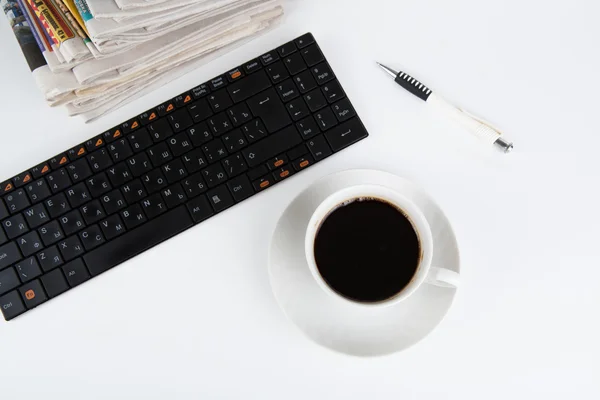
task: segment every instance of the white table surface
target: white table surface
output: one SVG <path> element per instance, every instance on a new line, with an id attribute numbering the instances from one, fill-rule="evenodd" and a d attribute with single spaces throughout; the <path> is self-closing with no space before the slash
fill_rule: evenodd
<path id="1" fill-rule="evenodd" d="M 288 3 L 286 21 L 279 29 L 88 126 L 44 105 L 7 23 L 0 21 L 0 77 L 0 172 L 4 180 L 134 115 L 259 54 L 310 30 L 314 33 L 372 136 L 367 140 L 272 189 L 52 301 L 10 323 L 0 323 L 0 399 L 430 399 L 598 399 L 600 395 L 600 264 L 597 251 L 600 235 L 599 100 L 598 3 L 587 0 L 565 2 L 521 1 L 484 2 L 473 0 L 369 0 L 362 8 L 348 1 L 305 0 Z M 266 263 L 269 236 L 282 210 L 302 189 L 326 174 L 354 167 L 380 168 L 416 181 L 436 198 L 453 223 L 461 248 L 463 281 L 452 309 L 439 327 L 421 343 L 402 353 L 375 359 L 360 359 L 334 353 L 309 342 L 281 313 L 270 291 Z M 374 65 L 375 59 L 414 74 L 443 95 L 498 124 L 515 143 L 515 153 L 508 155 L 493 152 L 404 92 Z"/>

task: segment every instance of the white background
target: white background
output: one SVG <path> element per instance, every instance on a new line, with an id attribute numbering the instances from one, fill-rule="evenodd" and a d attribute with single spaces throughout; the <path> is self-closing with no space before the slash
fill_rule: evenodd
<path id="1" fill-rule="evenodd" d="M 328 399 L 565 399 L 598 399 L 600 395 L 600 264 L 597 251 L 600 239 L 599 74 L 600 5 L 592 0 L 551 1 L 403 0 L 366 2 L 307 0 L 288 3 L 286 22 L 277 30 L 90 125 L 66 117 L 64 110 L 47 108 L 40 96 L 7 23 L 0 21 L 0 172 L 4 180 L 228 69 L 308 31 L 312 30 L 371 134 L 369 139 L 264 193 L 7 324 L 0 322 L 0 399 Z M 428 338 L 404 353 L 373 359 L 360 359 L 334 353 L 309 342 L 281 313 L 270 291 L 266 262 L 268 238 L 281 211 L 303 188 L 328 173 L 355 167 L 380 168 L 414 180 L 434 196 L 448 214 L 458 237 L 462 258 L 463 284 L 448 316 Z M 425 104 L 408 95 L 374 65 L 375 59 L 413 74 L 453 101 L 499 125 L 515 143 L 515 153 L 508 155 L 493 152 L 447 121 L 429 112 Z"/>

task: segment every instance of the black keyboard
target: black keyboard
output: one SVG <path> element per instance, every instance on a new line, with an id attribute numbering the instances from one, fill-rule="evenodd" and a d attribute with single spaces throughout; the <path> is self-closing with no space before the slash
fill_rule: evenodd
<path id="1" fill-rule="evenodd" d="M 18 175 L 0 185 L 0 310 L 8 321 L 250 197 L 278 183 L 368 136 L 367 132 L 312 35 L 308 33 L 248 62 Z"/>

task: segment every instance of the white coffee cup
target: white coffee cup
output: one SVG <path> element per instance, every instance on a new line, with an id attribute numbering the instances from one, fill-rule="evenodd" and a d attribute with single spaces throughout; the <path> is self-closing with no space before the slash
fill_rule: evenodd
<path id="1" fill-rule="evenodd" d="M 386 187 L 377 185 L 358 185 L 343 189 L 329 196 L 317 207 L 310 220 L 305 237 L 305 253 L 311 273 L 319 285 L 324 291 L 337 298 L 359 305 L 373 307 L 391 306 L 400 302 L 412 295 L 423 283 L 444 287 L 454 288 L 458 287 L 460 277 L 457 272 L 438 266 L 432 266 L 433 251 L 434 245 L 430 226 L 422 212 L 415 204 L 399 193 Z M 314 252 L 314 244 L 317 233 L 321 225 L 331 212 L 337 208 L 347 203 L 362 198 L 370 198 L 379 199 L 395 206 L 407 216 L 418 236 L 422 253 L 419 265 L 412 279 L 399 293 L 384 301 L 372 303 L 360 302 L 349 299 L 339 294 L 330 287 L 321 275 L 316 264 Z"/>

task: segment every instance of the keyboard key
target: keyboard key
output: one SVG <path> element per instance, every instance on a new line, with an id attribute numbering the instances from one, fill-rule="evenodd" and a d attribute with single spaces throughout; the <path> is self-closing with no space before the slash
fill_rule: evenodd
<path id="1" fill-rule="evenodd" d="M 75 287 L 86 281 L 90 279 L 91 276 L 83 262 L 81 258 L 79 258 L 63 266 L 62 269 L 70 287 Z"/>
<path id="2" fill-rule="evenodd" d="M 85 249 L 88 251 L 100 245 L 106 241 L 102 234 L 99 225 L 94 225 L 84 229 L 83 231 L 79 233 L 79 237 Z"/>
<path id="3" fill-rule="evenodd" d="M 226 75 L 229 82 L 234 82 L 241 79 L 244 75 L 243 71 L 239 68 L 235 68 L 234 70 L 228 71 Z"/>
<path id="4" fill-rule="evenodd" d="M 72 208 L 75 208 L 80 206 L 91 200 L 91 196 L 88 190 L 86 185 L 82 182 L 74 186 L 66 191 L 67 198 Z"/>
<path id="5" fill-rule="evenodd" d="M 28 226 L 32 229 L 42 225 L 50 220 L 49 216 L 46 211 L 44 205 L 40 203 L 24 211 L 23 213 L 26 219 Z"/>
<path id="6" fill-rule="evenodd" d="M 146 128 L 142 128 L 136 132 L 131 134 L 127 138 L 132 150 L 137 153 L 146 149 L 153 144 L 151 137 Z"/>
<path id="7" fill-rule="evenodd" d="M 291 75 L 295 75 L 305 70 L 307 66 L 303 59 L 302 55 L 300 53 L 296 53 L 288 56 L 289 57 L 284 58 L 284 62 L 286 67 Z"/>
<path id="8" fill-rule="evenodd" d="M 99 172 L 113 165 L 113 162 L 106 148 L 103 148 L 89 155 L 88 156 L 88 160 L 91 167 L 94 172 Z"/>
<path id="9" fill-rule="evenodd" d="M 319 89 L 315 89 L 309 93 L 304 96 L 304 100 L 305 99 L 311 111 L 314 112 L 326 106 L 327 106 L 327 101 L 322 93 Z"/>
<path id="10" fill-rule="evenodd" d="M 196 149 L 191 152 L 186 154 L 181 158 L 183 162 L 185 169 L 190 173 L 194 173 L 205 167 L 207 163 L 202 149 Z"/>
<path id="11" fill-rule="evenodd" d="M 107 240 L 110 240 L 126 232 L 126 229 L 119 216 L 117 215 L 113 215 L 108 218 L 100 222 L 100 226 L 104 235 Z"/>
<path id="12" fill-rule="evenodd" d="M 262 165 L 249 171 L 247 175 L 250 180 L 253 181 L 265 175 L 269 172 L 266 165 Z"/>
<path id="13" fill-rule="evenodd" d="M 237 129 L 233 131 L 222 136 L 221 139 L 230 154 L 235 152 L 247 146 L 248 144 L 247 140 L 241 130 Z"/>
<path id="14" fill-rule="evenodd" d="M 296 129 L 295 126 L 290 126 L 279 132 L 269 136 L 245 149 L 242 151 L 250 167 L 255 167 L 280 154 L 292 148 L 301 143 L 301 138 Z"/>
<path id="15" fill-rule="evenodd" d="M 83 218 L 78 210 L 73 210 L 60 218 L 61 225 L 64 232 L 67 237 L 74 233 L 84 228 L 85 224 Z"/>
<path id="16" fill-rule="evenodd" d="M 168 208 L 174 208 L 178 205 L 184 203 L 187 199 L 184 191 L 180 184 L 175 184 L 161 191 L 162 196 L 166 203 Z"/>
<path id="17" fill-rule="evenodd" d="M 194 147 L 198 147 L 210 141 L 213 137 L 211 132 L 206 123 L 202 122 L 203 123 L 197 124 L 187 130 L 188 137 L 190 138 Z"/>
<path id="18" fill-rule="evenodd" d="M 64 235 L 58 221 L 54 220 L 45 225 L 38 230 L 38 232 L 45 246 L 49 246 L 64 238 Z"/>
<path id="19" fill-rule="evenodd" d="M 167 211 L 167 206 L 161 195 L 157 193 L 143 200 L 141 203 L 142 208 L 147 217 L 151 219 Z"/>
<path id="20" fill-rule="evenodd" d="M 148 193 L 153 193 L 167 186 L 167 181 L 160 169 L 155 169 L 142 177 L 142 181 L 144 184 Z"/>
<path id="21" fill-rule="evenodd" d="M 174 99 L 176 107 L 179 108 L 184 106 L 192 101 L 193 99 L 192 95 L 190 93 L 186 93 L 178 96 Z"/>
<path id="22" fill-rule="evenodd" d="M 316 88 L 317 87 L 317 83 L 313 77 L 310 71 L 307 70 L 294 77 L 294 81 L 296 85 L 299 89 L 302 94 L 306 93 Z"/>
<path id="23" fill-rule="evenodd" d="M 213 163 L 227 157 L 228 153 L 227 149 L 223 143 L 220 139 L 216 139 L 201 147 L 209 163 Z"/>
<path id="24" fill-rule="evenodd" d="M 122 124 L 121 127 L 124 135 L 125 134 L 126 135 L 132 132 L 140 127 L 140 121 L 136 118 L 133 119 Z"/>
<path id="25" fill-rule="evenodd" d="M 307 142 L 308 147 L 312 155 L 316 162 L 317 162 L 327 157 L 332 154 L 332 152 L 323 135 L 320 135 Z"/>
<path id="26" fill-rule="evenodd" d="M 59 251 L 57 246 L 52 246 L 42 251 L 37 254 L 37 258 L 40 266 L 46 272 L 58 267 L 64 263 L 62 256 Z"/>
<path id="27" fill-rule="evenodd" d="M 197 173 L 186 179 L 182 181 L 182 185 L 186 193 L 188 198 L 193 198 L 203 193 L 208 189 L 204 180 L 201 173 Z"/>
<path id="28" fill-rule="evenodd" d="M 315 116 L 317 122 L 321 130 L 324 131 L 333 127 L 338 123 L 336 118 L 330 108 L 326 108 L 318 112 Z"/>
<path id="29" fill-rule="evenodd" d="M 25 233 L 29 230 L 22 214 L 17 214 L 7 219 L 2 222 L 3 227 L 6 234 L 9 239 L 12 239 L 21 235 Z"/>
<path id="30" fill-rule="evenodd" d="M 305 144 L 302 144 L 298 146 L 289 151 L 288 151 L 287 155 L 289 159 L 294 160 L 308 153 L 308 150 Z"/>
<path id="31" fill-rule="evenodd" d="M 285 57 L 293 53 L 297 50 L 293 40 L 276 49 L 278 50 L 277 51 L 281 57 Z"/>
<path id="32" fill-rule="evenodd" d="M 125 162 L 122 162 L 112 167 L 107 170 L 107 175 L 111 183 L 114 187 L 118 187 L 131 180 L 133 180 L 133 176 L 129 170 Z"/>
<path id="33" fill-rule="evenodd" d="M 16 188 L 19 188 L 23 186 L 32 181 L 32 176 L 29 171 L 25 171 L 18 175 L 12 179 L 13 183 Z"/>
<path id="34" fill-rule="evenodd" d="M 338 81 L 334 80 L 322 86 L 321 89 L 327 100 L 330 104 L 340 100 L 346 96 Z"/>
<path id="35" fill-rule="evenodd" d="M 279 59 L 279 57 L 276 51 L 271 51 L 259 57 L 263 65 L 265 66 L 272 63 L 277 60 Z"/>
<path id="36" fill-rule="evenodd" d="M 101 203 L 103 206 L 106 213 L 110 215 L 126 207 L 127 205 L 122 194 L 119 190 L 114 190 L 104 195 L 100 199 Z"/>
<path id="37" fill-rule="evenodd" d="M 65 165 L 69 163 L 69 160 L 65 152 L 61 154 L 56 156 L 49 160 L 50 165 L 52 170 L 54 171 Z"/>
<path id="38" fill-rule="evenodd" d="M 26 309 L 20 296 L 18 291 L 14 291 L 0 297 L 0 311 L 2 311 L 5 320 L 8 321 L 18 316 L 26 311 Z"/>
<path id="39" fill-rule="evenodd" d="M 244 65 L 244 69 L 247 74 L 250 74 L 259 70 L 263 67 L 262 66 L 259 60 L 260 59 L 254 59 Z"/>
<path id="40" fill-rule="evenodd" d="M 62 271 L 62 270 L 58 268 L 42 276 L 40 280 L 49 298 L 54 298 L 70 289 L 69 287 Z"/>
<path id="41" fill-rule="evenodd" d="M 178 157 L 187 152 L 193 150 L 192 142 L 184 131 L 167 140 L 167 141 L 172 152 L 175 157 Z"/>
<path id="42" fill-rule="evenodd" d="M 29 309 L 32 309 L 47 301 L 48 298 L 39 280 L 35 280 L 26 284 L 19 288 L 19 291 L 24 301 L 25 306 Z"/>
<path id="43" fill-rule="evenodd" d="M 35 203 L 43 200 L 51 195 L 50 189 L 45 179 L 40 179 L 36 181 L 27 185 L 25 189 L 32 203 Z"/>
<path id="44" fill-rule="evenodd" d="M 18 274 L 22 282 L 25 283 L 41 275 L 42 273 L 35 256 L 33 256 L 28 258 L 17 263 L 14 267 Z"/>
<path id="45" fill-rule="evenodd" d="M 222 185 L 207 192 L 207 197 L 216 214 L 234 205 L 234 200 L 226 185 Z"/>
<path id="46" fill-rule="evenodd" d="M 157 143 L 173 135 L 173 132 L 167 120 L 163 118 L 156 121 L 147 126 L 147 130 L 151 137 L 154 142 Z"/>
<path id="47" fill-rule="evenodd" d="M 271 176 L 265 176 L 263 177 L 258 179 L 254 181 L 253 182 L 252 184 L 255 190 L 255 191 L 259 192 L 273 185 L 274 183 Z"/>
<path id="48" fill-rule="evenodd" d="M 17 239 L 17 242 L 20 248 L 22 254 L 27 257 L 39 251 L 44 247 L 40 238 L 36 231 L 32 231 Z"/>
<path id="49" fill-rule="evenodd" d="M 283 102 L 289 101 L 299 96 L 300 95 L 292 79 L 288 79 L 280 84 L 276 85 L 277 90 Z"/>
<path id="50" fill-rule="evenodd" d="M 219 136 L 233 129 L 233 125 L 229 119 L 229 118 L 225 112 L 224 112 L 211 117 L 207 120 L 208 125 L 215 136 Z"/>
<path id="51" fill-rule="evenodd" d="M 92 224 L 106 217 L 106 215 L 101 205 L 100 200 L 95 200 L 80 208 L 81 214 L 83 216 L 84 220 L 87 225 Z M 140 182 L 139 184 L 143 192 L 144 189 Z"/>
<path id="52" fill-rule="evenodd" d="M 214 91 L 223 87 L 227 85 L 227 81 L 226 76 L 222 75 L 220 76 L 215 78 L 210 81 L 209 84 L 211 91 Z"/>
<path id="53" fill-rule="evenodd" d="M 306 140 L 320 133 L 320 129 L 312 116 L 309 116 L 296 124 L 296 125 L 304 140 Z"/>
<path id="54" fill-rule="evenodd" d="M 106 174 L 102 173 L 89 178 L 86 182 L 86 184 L 92 197 L 93 198 L 97 198 L 106 193 L 112 189 L 112 187 Z M 135 165 L 145 165 L 142 163 L 146 162 L 148 165 L 149 163 L 146 157 L 145 161 L 140 161 L 140 163 Z M 144 153 L 141 155 L 145 157 Z"/>
<path id="55" fill-rule="evenodd" d="M 115 163 L 122 161 L 133 155 L 133 151 L 132 151 L 126 138 L 121 139 L 116 141 L 109 145 L 108 146 L 108 150 L 111 157 Z"/>
<path id="56" fill-rule="evenodd" d="M 300 171 L 310 166 L 314 163 L 314 159 L 309 155 L 305 155 L 293 161 L 293 166 L 296 171 Z"/>
<path id="57" fill-rule="evenodd" d="M 40 178 L 50 172 L 51 172 L 51 168 L 49 162 L 44 162 L 35 167 L 32 168 L 32 170 L 33 178 L 36 179 Z"/>
<path id="58" fill-rule="evenodd" d="M 31 204 L 27 196 L 25 189 L 19 189 L 3 197 L 9 211 L 13 214 L 17 213 L 27 208 Z"/>
<path id="59" fill-rule="evenodd" d="M 17 274 L 14 268 L 10 267 L 2 270 L 0 270 L 0 296 L 19 286 L 21 283 Z"/>
<path id="60" fill-rule="evenodd" d="M 167 118 L 172 128 L 175 133 L 183 131 L 193 125 L 192 118 L 186 109 L 176 110 L 173 114 L 170 114 Z"/>
<path id="61" fill-rule="evenodd" d="M 275 170 L 272 174 L 276 182 L 283 180 L 293 175 L 295 172 L 292 166 L 290 165 L 286 165 Z"/>
<path id="62" fill-rule="evenodd" d="M 215 113 L 223 111 L 232 105 L 233 103 L 226 89 L 223 89 L 213 93 L 207 97 L 208 101 Z"/>
<path id="63" fill-rule="evenodd" d="M 144 223 L 147 219 L 145 215 L 142 210 L 141 205 L 135 204 L 120 213 L 120 215 L 124 222 L 128 230 L 130 230 Z"/>
<path id="64" fill-rule="evenodd" d="M 229 86 L 227 89 L 232 98 L 235 103 L 238 103 L 247 99 L 266 89 L 271 86 L 270 82 L 265 71 L 261 71 Z"/>
<path id="65" fill-rule="evenodd" d="M 251 120 L 252 116 L 246 104 L 242 103 L 227 110 L 227 113 L 233 123 L 236 127 L 241 125 Z"/>
<path id="66" fill-rule="evenodd" d="M 322 53 L 316 44 L 306 48 L 301 51 L 302 56 L 306 62 L 309 67 L 311 67 L 323 61 L 324 57 Z"/>
<path id="67" fill-rule="evenodd" d="M 315 39 L 311 33 L 306 33 L 300 37 L 295 40 L 295 45 L 296 43 L 297 47 L 301 49 L 306 47 L 310 45 L 311 44 L 315 43 Z"/>
<path id="68" fill-rule="evenodd" d="M 166 164 L 161 167 L 163 171 L 168 183 L 171 184 L 185 178 L 188 174 L 185 168 L 181 159 L 177 159 L 173 161 Z"/>
<path id="69" fill-rule="evenodd" d="M 143 199 L 148 195 L 141 180 L 137 179 L 121 187 L 121 190 L 128 204 L 133 204 Z"/>
<path id="70" fill-rule="evenodd" d="M 142 153 L 130 158 L 125 162 L 134 177 L 138 177 L 142 175 L 147 172 L 152 171 L 153 167 L 146 153 Z"/>
<path id="71" fill-rule="evenodd" d="M 240 174 L 246 171 L 248 168 L 243 156 L 239 153 L 222 160 L 222 164 L 229 177 L 232 177 Z"/>
<path id="72" fill-rule="evenodd" d="M 160 117 L 163 117 L 168 114 L 174 111 L 175 109 L 175 104 L 173 101 L 169 101 L 160 105 L 156 108 L 157 112 Z"/>
<path id="73" fill-rule="evenodd" d="M 123 136 L 123 135 L 122 131 L 120 127 L 116 127 L 103 134 L 103 136 L 105 143 L 110 143 L 118 139 Z"/>
<path id="74" fill-rule="evenodd" d="M 56 195 L 43 202 L 51 218 L 55 218 L 65 213 L 71 209 L 71 208 L 64 193 L 60 193 Z"/>
<path id="75" fill-rule="evenodd" d="M 213 112 L 211 108 L 206 99 L 202 99 L 193 103 L 188 106 L 188 110 L 193 119 L 194 123 L 198 123 L 213 115 Z"/>
<path id="76" fill-rule="evenodd" d="M 241 129 L 250 144 L 255 142 L 267 136 L 267 132 L 262 122 L 258 118 L 250 123 L 244 125 Z"/>
<path id="77" fill-rule="evenodd" d="M 325 135 L 333 150 L 336 152 L 368 136 L 367 132 L 358 118 L 354 118 L 340 125 L 334 129 L 324 134 Z"/>
<path id="78" fill-rule="evenodd" d="M 188 210 L 192 216 L 194 223 L 198 223 L 205 220 L 214 214 L 213 210 L 208 201 L 206 196 L 200 196 L 191 201 L 187 203 Z"/>
<path id="79" fill-rule="evenodd" d="M 9 213 L 2 199 L 0 197 L 0 221 L 9 216 Z"/>
<path id="80" fill-rule="evenodd" d="M 210 93 L 210 88 L 208 84 L 202 84 L 191 90 L 192 91 L 192 95 L 195 100 L 196 100 L 205 96 L 209 93 Z"/>
<path id="81" fill-rule="evenodd" d="M 84 250 L 78 237 L 76 235 L 69 238 L 58 243 L 58 247 L 65 261 L 69 261 L 77 257 L 81 256 L 84 252 Z"/>
<path id="82" fill-rule="evenodd" d="M 287 156 L 285 155 L 281 155 L 272 159 L 267 162 L 267 166 L 269 170 L 274 170 L 282 166 L 288 162 L 289 161 Z"/>
<path id="83" fill-rule="evenodd" d="M 273 88 L 270 88 L 248 100 L 248 104 L 253 115 L 261 118 L 269 133 L 273 133 L 288 125 L 292 122 L 276 92 Z"/>
<path id="84" fill-rule="evenodd" d="M 79 145 L 67 151 L 67 154 L 70 160 L 73 161 L 77 160 L 82 157 L 84 157 L 87 153 L 87 149 L 85 148 L 85 144 L 81 145 Z"/>
<path id="85" fill-rule="evenodd" d="M 119 264 L 169 238 L 185 230 L 193 225 L 192 219 L 184 206 L 180 206 L 152 220 L 138 228 L 119 237 L 97 248 L 86 254 L 83 258 L 93 277 Z"/>
<path id="86" fill-rule="evenodd" d="M 1 194 L 5 194 L 9 193 L 15 189 L 14 185 L 11 180 L 7 181 L 6 181 L 1 184 L 0 185 L 0 190 Z"/>
<path id="87" fill-rule="evenodd" d="M 212 188 L 226 181 L 227 179 L 227 175 L 223 167 L 219 164 L 214 164 L 202 170 L 202 175 L 209 188 Z"/>
<path id="88" fill-rule="evenodd" d="M 302 98 L 298 98 L 286 104 L 286 108 L 287 108 L 290 115 L 295 122 L 305 117 L 309 116 L 309 110 Z"/>
<path id="89" fill-rule="evenodd" d="M 87 178 L 93 174 L 85 158 L 84 158 L 71 163 L 66 168 L 71 178 L 72 183 L 76 183 L 81 181 Z"/>
<path id="90" fill-rule="evenodd" d="M 331 106 L 334 113 L 339 121 L 342 122 L 347 120 L 355 116 L 356 116 L 356 112 L 350 103 L 348 99 L 343 99 L 336 103 Z"/>
<path id="91" fill-rule="evenodd" d="M 247 198 L 251 196 L 255 193 L 249 180 L 247 176 L 242 175 L 227 182 L 227 185 L 230 191 L 233 195 L 233 197 L 236 202 L 240 202 Z"/>
<path id="92" fill-rule="evenodd" d="M 6 235 L 2 229 L 0 227 L 0 245 L 1 245 L 8 241 L 8 237 L 7 239 Z"/>
<path id="93" fill-rule="evenodd" d="M 282 61 L 278 62 L 274 63 L 265 68 L 266 72 L 267 72 L 268 76 L 273 83 L 278 83 L 284 80 L 290 76 L 287 70 Z"/>
<path id="94" fill-rule="evenodd" d="M 311 68 L 313 75 L 317 81 L 318 84 L 321 85 L 335 78 L 334 74 L 328 64 L 325 62 Z"/>
<path id="95" fill-rule="evenodd" d="M 166 142 L 162 142 L 153 147 L 147 151 L 151 161 L 154 166 L 159 166 L 173 159 L 173 155 Z"/>

